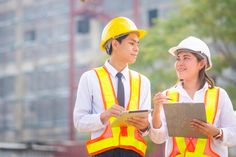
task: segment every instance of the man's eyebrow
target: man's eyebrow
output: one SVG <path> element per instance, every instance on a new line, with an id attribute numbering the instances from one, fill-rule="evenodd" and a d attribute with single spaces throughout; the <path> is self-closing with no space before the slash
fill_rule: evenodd
<path id="1" fill-rule="evenodd" d="M 131 39 L 130 40 L 136 43 L 139 43 L 139 40 Z"/>

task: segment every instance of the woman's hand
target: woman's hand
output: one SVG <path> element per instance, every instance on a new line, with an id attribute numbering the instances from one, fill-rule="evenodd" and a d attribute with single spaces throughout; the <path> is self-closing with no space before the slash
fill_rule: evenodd
<path id="1" fill-rule="evenodd" d="M 162 109 L 162 104 L 166 102 L 167 102 L 167 97 L 160 92 L 159 92 L 155 94 L 153 98 L 154 110 L 159 111 L 160 111 L 161 107 Z"/>
<path id="2" fill-rule="evenodd" d="M 163 103 L 167 102 L 167 97 L 160 92 L 158 92 L 158 93 L 154 95 L 153 100 L 154 109 L 153 110 L 153 121 L 152 119 L 153 124 L 153 128 L 160 128 L 162 124 L 160 114 L 162 107 Z"/>
<path id="3" fill-rule="evenodd" d="M 220 129 L 216 127 L 211 124 L 201 121 L 202 120 L 193 119 L 191 122 L 191 127 L 192 127 L 196 130 L 208 136 L 208 137 L 212 137 L 211 138 L 219 134 L 220 133 Z"/>

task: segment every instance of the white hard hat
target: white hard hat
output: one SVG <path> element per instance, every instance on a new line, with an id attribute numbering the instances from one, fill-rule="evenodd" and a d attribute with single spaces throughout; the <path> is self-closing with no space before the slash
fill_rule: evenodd
<path id="1" fill-rule="evenodd" d="M 211 58 L 210 53 L 210 51 L 206 43 L 199 39 L 195 37 L 191 36 L 190 36 L 186 38 L 182 41 L 176 46 L 169 49 L 169 53 L 173 55 L 174 56 L 176 56 L 177 50 L 182 49 L 187 49 L 191 50 L 195 53 L 197 53 L 201 55 L 205 58 L 207 59 L 207 65 L 206 70 L 209 70 L 212 66 Z M 204 57 L 205 54 L 206 57 Z M 204 55 L 202 55 L 203 53 Z"/>

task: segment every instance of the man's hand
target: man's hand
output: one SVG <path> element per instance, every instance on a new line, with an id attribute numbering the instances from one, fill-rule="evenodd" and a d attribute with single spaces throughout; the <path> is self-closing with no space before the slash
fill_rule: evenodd
<path id="1" fill-rule="evenodd" d="M 111 106 L 110 108 L 106 110 L 102 113 L 101 112 L 100 118 L 103 124 L 104 124 L 108 121 L 110 117 L 116 117 L 120 116 L 120 115 L 124 110 L 125 112 L 125 108 L 120 106 L 121 105 L 114 104 L 116 105 Z"/>
<path id="2" fill-rule="evenodd" d="M 132 125 L 138 129 L 142 131 L 143 130 L 147 129 L 149 127 L 148 116 L 144 117 L 132 117 L 128 118 L 126 123 L 130 125 Z"/>

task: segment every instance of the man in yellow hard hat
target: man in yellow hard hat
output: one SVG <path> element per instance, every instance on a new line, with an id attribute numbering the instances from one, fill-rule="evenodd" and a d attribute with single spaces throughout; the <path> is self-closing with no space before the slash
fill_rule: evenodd
<path id="1" fill-rule="evenodd" d="M 105 27 L 103 31 L 100 44 L 102 51 L 106 51 L 109 57 L 103 66 L 86 72 L 82 75 L 78 86 L 77 97 L 74 112 L 74 125 L 79 132 L 91 132 L 91 138 L 86 145 L 89 156 L 90 155 L 98 157 L 139 157 L 145 155 L 147 144 L 143 137 L 148 133 L 149 127 L 148 116 L 130 118 L 126 121 L 126 125 L 115 127 L 111 125 L 122 112 L 126 110 L 134 110 L 145 109 L 149 110 L 151 108 L 150 93 L 150 82 L 148 78 L 135 71 L 129 69 L 128 64 L 131 64 L 135 62 L 139 51 L 139 39 L 146 35 L 144 30 L 137 29 L 136 25 L 129 19 L 125 17 L 116 17 L 109 22 Z"/>

